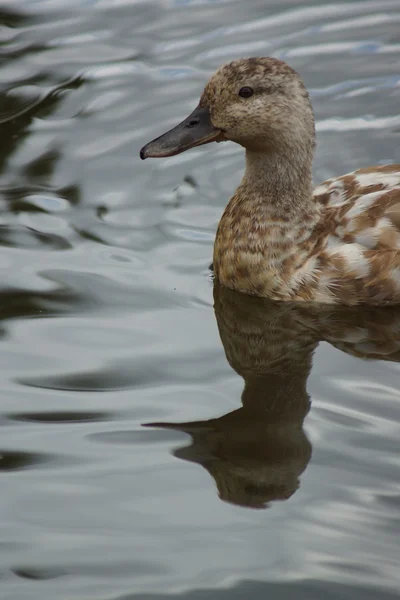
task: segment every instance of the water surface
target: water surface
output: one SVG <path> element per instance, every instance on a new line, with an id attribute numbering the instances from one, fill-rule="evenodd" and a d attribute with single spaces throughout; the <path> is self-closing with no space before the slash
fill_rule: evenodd
<path id="1" fill-rule="evenodd" d="M 2 2 L 0 37 L 2 60 L 0 67 L 0 266 L 1 272 L 0 417 L 1 421 L 0 584 L 4 600 L 61 600 L 274 599 L 391 600 L 399 597 L 400 459 L 400 382 L 396 340 L 398 314 L 378 315 L 283 315 L 269 307 L 227 295 L 218 296 L 214 315 L 213 285 L 208 271 L 217 221 L 243 169 L 243 152 L 233 144 L 214 145 L 165 160 L 140 162 L 139 147 L 186 116 L 195 107 L 207 77 L 223 62 L 239 56 L 272 55 L 285 59 L 299 71 L 311 93 L 317 121 L 318 145 L 314 173 L 316 182 L 367 165 L 400 161 L 400 8 L 398 0 L 348 2 L 237 0 L 11 0 Z M 288 377 L 276 377 L 278 362 Z M 165 424 L 144 429 L 144 423 Z"/>

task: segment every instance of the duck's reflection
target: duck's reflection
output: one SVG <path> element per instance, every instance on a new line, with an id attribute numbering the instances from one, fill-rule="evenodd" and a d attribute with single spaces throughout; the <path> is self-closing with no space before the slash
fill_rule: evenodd
<path id="1" fill-rule="evenodd" d="M 352 309 L 273 302 L 237 293 L 215 284 L 214 291 L 215 313 L 221 338 L 229 364 L 245 380 L 241 408 L 215 419 L 185 423 L 154 423 L 148 425 L 175 429 L 186 432 L 192 437 L 192 444 L 174 451 L 177 457 L 199 463 L 206 468 L 215 480 L 221 500 L 252 508 L 266 508 L 271 501 L 289 499 L 299 487 L 299 478 L 311 458 L 312 447 L 303 429 L 303 423 L 310 407 L 310 400 L 305 386 L 311 369 L 313 353 L 320 340 L 326 340 L 346 352 L 365 358 L 377 358 L 387 360 L 399 360 L 400 320 L 400 307 L 382 309 Z"/>

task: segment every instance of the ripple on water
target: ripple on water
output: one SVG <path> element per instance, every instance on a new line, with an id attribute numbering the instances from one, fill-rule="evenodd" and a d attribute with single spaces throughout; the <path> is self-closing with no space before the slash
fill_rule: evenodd
<path id="1" fill-rule="evenodd" d="M 37 466 L 50 463 L 53 459 L 53 456 L 44 454 L 28 452 L 3 450 L 0 449 L 0 472 L 18 471 L 21 470 L 34 468 Z"/>
<path id="2" fill-rule="evenodd" d="M 47 424 L 52 424 L 97 422 L 112 420 L 113 416 L 113 413 L 105 412 L 96 412 L 83 411 L 79 412 L 44 412 L 8 413 L 7 418 L 14 421 L 33 422 Z"/>
<path id="3" fill-rule="evenodd" d="M 169 430 L 137 431 L 122 430 L 120 431 L 112 431 L 89 434 L 88 439 L 99 443 L 103 443 L 121 445 L 142 445 L 162 443 L 171 443 L 182 442 L 182 433 Z"/>
<path id="4" fill-rule="evenodd" d="M 65 250 L 72 247 L 68 240 L 59 235 L 40 232 L 33 229 L 21 226 L 0 225 L 0 245 L 32 250 L 42 250 L 46 249 L 53 250 Z"/>
<path id="5" fill-rule="evenodd" d="M 68 574 L 68 572 L 61 569 L 50 568 L 48 567 L 44 568 L 26 567 L 21 566 L 10 569 L 18 577 L 25 579 L 35 581 L 46 581 L 58 578 Z"/>

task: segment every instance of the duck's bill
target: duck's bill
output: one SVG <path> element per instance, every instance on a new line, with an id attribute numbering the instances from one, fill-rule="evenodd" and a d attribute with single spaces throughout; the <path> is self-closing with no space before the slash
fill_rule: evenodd
<path id="1" fill-rule="evenodd" d="M 222 141 L 223 137 L 221 130 L 214 127 L 211 121 L 211 117 L 208 107 L 202 107 L 198 106 L 187 118 L 174 128 L 150 142 L 141 149 L 140 156 L 143 159 L 151 157 L 156 158 L 173 156 L 189 149 L 215 141 Z"/>

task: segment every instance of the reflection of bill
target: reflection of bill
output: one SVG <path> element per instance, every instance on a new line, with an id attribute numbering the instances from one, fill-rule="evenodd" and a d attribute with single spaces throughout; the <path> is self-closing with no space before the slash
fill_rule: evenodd
<path id="1" fill-rule="evenodd" d="M 215 312 L 221 338 L 229 364 L 245 381 L 242 397 L 242 407 L 217 419 L 185 423 L 154 423 L 149 425 L 184 431 L 192 436 L 192 444 L 174 451 L 176 457 L 199 463 L 207 469 L 216 482 L 220 498 L 225 501 L 252 508 L 265 508 L 270 501 L 289 499 L 299 487 L 299 477 L 306 468 L 311 456 L 311 445 L 303 429 L 303 422 L 311 404 L 305 385 L 312 366 L 312 355 L 320 340 L 325 340 L 348 353 L 364 358 L 375 358 L 400 361 L 400 311 L 399 307 L 383 308 L 335 308 L 328 306 L 273 302 L 237 293 L 216 284 L 214 288 Z"/>

